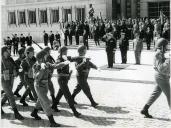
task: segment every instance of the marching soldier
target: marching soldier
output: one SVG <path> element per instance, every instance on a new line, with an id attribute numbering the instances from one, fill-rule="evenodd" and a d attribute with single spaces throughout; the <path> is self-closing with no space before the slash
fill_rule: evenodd
<path id="1" fill-rule="evenodd" d="M 55 101 L 55 91 L 54 86 L 51 80 L 53 73 L 54 69 L 53 68 L 49 68 L 49 72 L 47 73 L 49 73 L 48 78 L 48 86 L 52 100 L 53 104 Z M 46 47 L 42 50 L 47 54 L 45 58 L 45 63 L 50 62 L 48 63 L 54 64 L 55 62 L 55 61 L 51 55 L 50 54 L 50 47 L 46 46 L 48 47 Z"/>
<path id="2" fill-rule="evenodd" d="M 86 47 L 85 46 L 80 46 L 78 49 L 78 53 L 80 58 L 81 57 L 76 63 L 77 77 L 77 81 L 78 83 L 75 89 L 74 90 L 72 95 L 73 99 L 74 99 L 77 94 L 82 90 L 83 90 L 83 91 L 90 101 L 92 106 L 95 107 L 97 107 L 98 103 L 95 102 L 92 96 L 89 85 L 87 81 L 89 72 L 91 68 L 97 69 L 99 70 L 96 65 L 95 66 L 92 62 L 91 63 L 89 58 L 85 58 L 86 51 Z M 77 104 L 76 101 L 75 103 Z"/>
<path id="3" fill-rule="evenodd" d="M 21 94 L 20 96 L 19 92 L 22 88 L 24 85 L 26 89 L 27 87 L 27 86 L 24 80 L 24 74 L 23 70 L 20 65 L 21 65 L 22 60 L 25 58 L 25 48 L 20 48 L 18 52 L 19 56 L 17 60 L 15 60 L 15 62 L 17 66 L 17 72 L 19 76 L 20 80 L 19 84 L 14 92 L 14 95 L 18 96 L 16 97 L 21 97 Z M 34 100 L 34 99 L 31 92 L 29 94 L 30 99 L 33 100 Z"/>
<path id="4" fill-rule="evenodd" d="M 56 111 L 60 111 L 57 108 L 57 103 L 58 105 L 59 101 L 63 95 L 64 95 L 64 96 L 68 103 L 74 114 L 74 116 L 79 117 L 81 114 L 78 112 L 77 111 L 74 105 L 74 101 L 69 90 L 68 86 L 68 82 L 70 78 L 71 72 L 69 70 L 69 65 L 65 65 L 63 68 L 57 69 L 58 75 L 59 75 L 58 80 L 58 81 L 60 88 L 57 94 L 55 104 L 52 105 L 52 108 Z M 67 47 L 64 46 L 60 48 L 59 51 L 60 54 L 57 60 L 57 63 L 59 63 L 63 62 L 67 60 L 73 61 L 71 57 L 67 57 Z"/>
<path id="5" fill-rule="evenodd" d="M 162 92 L 164 93 L 167 99 L 168 103 L 168 104 L 171 110 L 171 108 L 170 85 L 169 81 L 170 79 L 170 58 L 165 58 L 164 56 L 165 50 L 166 52 L 166 47 L 168 43 L 168 41 L 166 39 L 162 38 L 160 38 L 156 43 L 155 49 L 156 51 L 154 59 L 155 78 L 156 84 L 157 84 L 147 103 L 145 105 L 142 111 L 141 110 L 141 114 L 145 115 L 145 117 L 150 118 L 152 118 L 152 115 L 149 114 L 148 110 L 152 104 L 156 101 Z"/>
<path id="6" fill-rule="evenodd" d="M 38 53 L 37 53 L 36 57 L 37 61 L 33 67 L 34 71 L 34 76 L 35 80 L 34 83 L 34 87 L 38 96 L 38 99 L 34 109 L 31 114 L 31 116 L 35 118 L 37 120 L 41 120 L 41 117 L 37 114 L 40 107 L 42 107 L 48 118 L 50 123 L 50 127 L 58 127 L 61 125 L 57 123 L 56 123 L 54 119 L 52 111 L 50 106 L 50 102 L 47 95 L 48 91 L 48 75 L 50 74 L 46 72 L 49 72 L 49 68 L 61 68 L 66 65 L 70 63 L 67 61 L 57 64 L 44 63 L 45 55 L 46 57 L 46 52 L 43 51 L 43 50 Z"/>
<path id="7" fill-rule="evenodd" d="M 11 106 L 14 112 L 15 118 L 19 120 L 23 120 L 24 118 L 18 111 L 15 100 L 12 90 L 13 88 L 14 76 L 16 76 L 16 66 L 14 60 L 10 57 L 10 53 L 7 46 L 3 46 L 1 49 L 1 58 L 2 56 L 1 63 L 1 73 L 2 73 L 1 77 L 1 81 L 2 89 L 4 90 L 5 94 L 2 98 L 1 102 L 1 106 L 3 106 L 8 99 L 9 101 Z M 1 107 L 1 114 L 4 114 L 4 112 Z"/>
<path id="8" fill-rule="evenodd" d="M 27 85 L 27 88 L 24 93 L 20 100 L 20 103 L 24 104 L 22 105 L 24 106 L 28 106 L 28 105 L 25 101 L 25 99 L 29 94 L 30 93 L 32 92 L 35 100 L 37 99 L 37 95 L 34 88 L 34 81 L 33 74 L 33 70 L 32 68 L 36 61 L 36 58 L 34 56 L 34 48 L 32 46 L 28 46 L 30 47 L 27 47 L 25 51 L 26 57 L 22 62 L 21 65 L 22 68 L 24 73 L 24 80 Z"/>

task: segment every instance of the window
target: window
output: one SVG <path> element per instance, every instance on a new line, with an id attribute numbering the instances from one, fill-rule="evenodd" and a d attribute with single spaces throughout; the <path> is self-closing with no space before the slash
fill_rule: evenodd
<path id="1" fill-rule="evenodd" d="M 169 1 L 167 2 L 149 2 L 148 5 L 148 16 L 151 18 L 157 18 L 160 16 L 160 12 L 162 9 L 164 16 L 165 14 L 168 18 L 170 15 L 170 6 L 168 5 L 170 5 Z"/>
<path id="2" fill-rule="evenodd" d="M 64 9 L 64 20 L 65 22 L 71 20 L 71 9 Z"/>
<path id="3" fill-rule="evenodd" d="M 36 23 L 36 11 L 28 11 L 29 19 L 29 23 L 31 24 Z"/>
<path id="4" fill-rule="evenodd" d="M 85 17 L 85 8 L 77 8 L 77 20 L 80 21 L 84 21 Z"/>
<path id="5" fill-rule="evenodd" d="M 47 10 L 41 10 L 40 13 L 40 23 L 47 23 Z"/>
<path id="6" fill-rule="evenodd" d="M 20 11 L 19 14 L 19 24 L 25 24 L 26 23 L 25 12 L 26 11 Z"/>
<path id="7" fill-rule="evenodd" d="M 51 10 L 52 18 L 52 23 L 57 23 L 59 20 L 59 10 Z"/>
<path id="8" fill-rule="evenodd" d="M 16 24 L 16 17 L 15 12 L 9 12 L 9 17 L 8 18 L 10 19 L 8 19 L 10 26 L 12 24 Z"/>

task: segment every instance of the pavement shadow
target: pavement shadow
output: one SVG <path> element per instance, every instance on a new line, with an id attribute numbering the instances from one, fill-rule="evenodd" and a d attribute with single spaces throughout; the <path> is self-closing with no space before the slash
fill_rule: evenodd
<path id="1" fill-rule="evenodd" d="M 79 104 L 75 105 L 76 109 L 78 108 L 79 109 L 88 109 L 88 105 L 89 106 L 91 105 L 83 104 L 77 103 Z M 67 103 L 61 102 L 59 103 L 60 107 L 65 108 L 66 108 L 70 109 L 69 105 Z"/>
<path id="2" fill-rule="evenodd" d="M 151 119 L 163 121 L 167 121 L 171 122 L 171 119 L 163 118 L 154 117 Z"/>
<path id="3" fill-rule="evenodd" d="M 115 113 L 120 114 L 126 114 L 130 112 L 122 109 L 126 107 L 116 107 L 102 106 L 98 106 L 96 109 L 103 111 L 104 111 L 109 114 L 113 114 L 113 113 L 117 114 Z"/>
<path id="4" fill-rule="evenodd" d="M 2 119 L 15 120 L 14 115 L 14 113 L 4 113 L 6 114 L 1 114 L 1 119 Z"/>
<path id="5" fill-rule="evenodd" d="M 95 125 L 97 125 L 106 126 L 111 125 L 116 123 L 116 121 L 111 120 L 115 118 L 109 117 L 98 117 L 86 115 L 82 115 L 79 119 L 90 122 L 91 123 Z"/>
<path id="6" fill-rule="evenodd" d="M 18 125 L 22 126 L 20 125 L 31 127 L 49 127 L 50 125 L 48 120 L 44 119 L 38 121 L 32 118 L 25 117 L 25 119 L 19 122 L 14 120 L 10 121 L 12 124 Z M 61 127 L 76 127 L 74 126 L 65 125 L 61 124 Z"/>
<path id="7" fill-rule="evenodd" d="M 73 113 L 72 113 L 68 111 L 63 109 L 59 109 L 60 111 L 61 112 L 57 112 L 53 113 L 54 116 L 58 116 L 61 115 L 59 116 L 69 117 L 73 117 L 74 116 Z"/>

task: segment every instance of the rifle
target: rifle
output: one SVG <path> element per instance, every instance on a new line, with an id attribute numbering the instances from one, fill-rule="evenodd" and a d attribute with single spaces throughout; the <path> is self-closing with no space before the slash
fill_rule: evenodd
<path id="1" fill-rule="evenodd" d="M 40 49 L 43 49 L 40 45 L 33 40 L 32 41 L 33 43 L 37 45 Z"/>

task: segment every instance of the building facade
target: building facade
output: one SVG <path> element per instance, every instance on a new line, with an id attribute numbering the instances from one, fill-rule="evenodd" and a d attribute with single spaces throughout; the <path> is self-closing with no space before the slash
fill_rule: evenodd
<path id="1" fill-rule="evenodd" d="M 19 36 L 22 32 L 25 36 L 29 33 L 32 35 L 34 40 L 40 42 L 43 40 L 42 37 L 44 29 L 48 32 L 52 31 L 55 32 L 61 28 L 61 21 L 65 22 L 68 21 L 84 20 L 88 17 L 89 5 L 92 4 L 95 11 L 95 17 L 99 16 L 105 19 L 111 19 L 109 20 L 120 18 L 127 18 L 132 17 L 130 18 L 143 17 L 151 17 L 156 18 L 159 14 L 160 9 L 162 9 L 166 15 L 170 16 L 170 0 L 6 0 L 5 6 L 2 6 L 2 13 L 1 20 L 2 26 L 1 30 L 2 38 L 4 38 L 7 36 L 12 36 L 12 34 L 17 33 Z"/>

